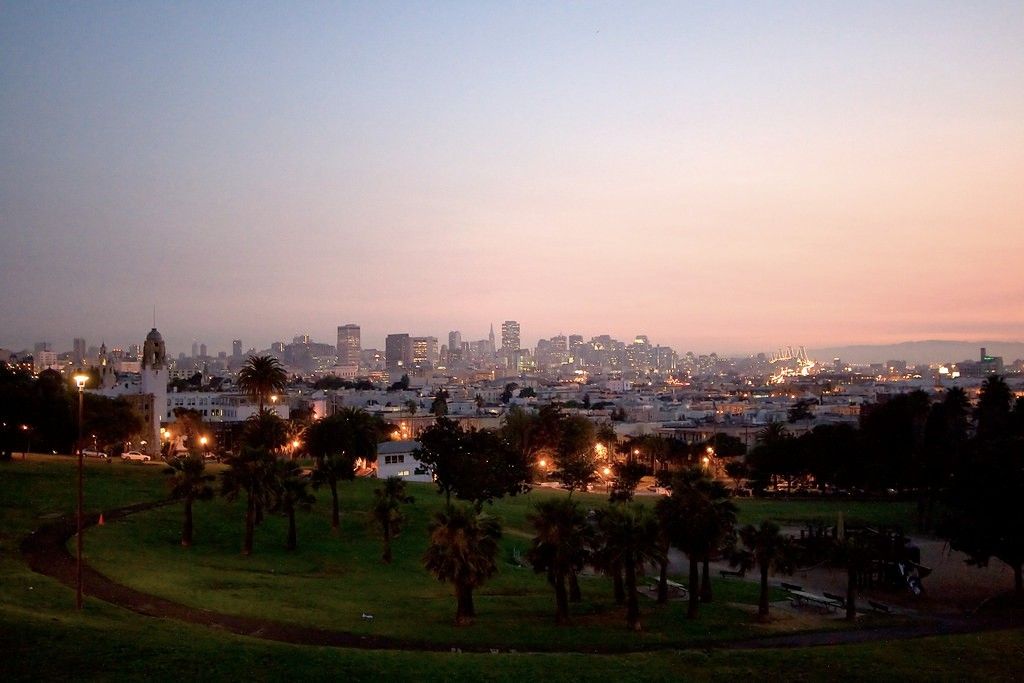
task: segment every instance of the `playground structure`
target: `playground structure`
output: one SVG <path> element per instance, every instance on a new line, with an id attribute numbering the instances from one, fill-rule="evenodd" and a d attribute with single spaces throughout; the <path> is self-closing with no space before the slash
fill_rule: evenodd
<path id="1" fill-rule="evenodd" d="M 806 567 L 827 563 L 847 566 L 850 561 L 854 562 L 855 583 L 858 589 L 879 588 L 892 591 L 908 590 L 915 595 L 920 595 L 924 592 L 923 580 L 931 573 L 931 569 L 921 563 L 921 551 L 903 532 L 901 527 L 895 525 L 873 527 L 869 526 L 843 525 L 841 520 L 834 526 L 808 524 L 794 541 L 799 551 L 799 564 Z M 846 542 L 857 548 L 856 560 L 849 556 L 840 561 L 834 553 L 834 549 Z"/>

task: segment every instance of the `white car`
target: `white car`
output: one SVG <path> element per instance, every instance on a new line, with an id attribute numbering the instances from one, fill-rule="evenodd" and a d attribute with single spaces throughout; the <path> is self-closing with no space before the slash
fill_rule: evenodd
<path id="1" fill-rule="evenodd" d="M 106 459 L 109 457 L 106 453 L 99 451 L 86 449 L 82 451 L 83 456 L 87 458 L 95 458 Z"/>
<path id="2" fill-rule="evenodd" d="M 138 451 L 132 451 L 124 452 L 121 456 L 122 461 L 127 462 L 147 462 L 151 460 L 151 457 Z"/>

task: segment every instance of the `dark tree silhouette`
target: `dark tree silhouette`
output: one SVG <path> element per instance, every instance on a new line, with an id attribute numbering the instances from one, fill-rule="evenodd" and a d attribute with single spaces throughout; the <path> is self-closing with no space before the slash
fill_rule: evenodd
<path id="1" fill-rule="evenodd" d="M 763 520 L 759 526 L 747 525 L 738 531 L 738 537 L 743 547 L 737 547 L 731 555 L 730 562 L 731 566 L 739 566 L 745 571 L 758 567 L 760 574 L 760 590 L 758 614 L 758 621 L 769 621 L 769 592 L 768 577 L 771 570 L 792 574 L 794 553 L 792 544 L 789 538 L 781 534 L 779 526 L 770 520 Z"/>
<path id="2" fill-rule="evenodd" d="M 263 412 L 266 400 L 271 394 L 284 390 L 287 380 L 287 375 L 277 359 L 271 355 L 254 356 L 248 357 L 238 374 L 238 387 L 248 396 L 257 401 L 259 411 Z"/>
<path id="3" fill-rule="evenodd" d="M 391 545 L 392 539 L 400 533 L 404 517 L 402 510 L 403 505 L 413 503 L 414 498 L 406 494 L 406 482 L 399 477 L 392 476 L 385 479 L 382 485 L 374 490 L 374 498 L 371 510 L 371 516 L 375 524 L 382 534 L 384 546 L 382 557 L 383 562 L 388 563 L 392 562 L 392 552 Z"/>
<path id="4" fill-rule="evenodd" d="M 566 498 L 538 501 L 533 512 L 526 517 L 536 532 L 527 556 L 536 573 L 545 573 L 555 592 L 556 604 L 556 623 L 563 624 L 569 620 L 569 598 L 566 582 L 569 577 L 582 569 L 587 560 L 592 533 L 585 515 L 576 502 Z"/>
<path id="5" fill-rule="evenodd" d="M 476 615 L 472 592 L 497 572 L 497 558 L 501 533 L 501 526 L 498 520 L 467 505 L 450 505 L 435 515 L 429 526 L 429 544 L 423 560 L 426 568 L 440 581 L 453 584 L 456 596 L 456 606 L 455 625 L 460 626 L 471 624 Z"/>
<path id="6" fill-rule="evenodd" d="M 316 489 L 325 485 L 330 489 L 332 500 L 331 530 L 336 533 L 340 527 L 340 507 L 337 483 L 354 479 L 357 460 L 362 459 L 366 462 L 375 462 L 377 454 L 377 445 L 383 434 L 383 425 L 367 412 L 352 408 L 344 408 L 337 413 L 314 422 L 306 431 L 306 446 L 316 462 L 313 474 L 313 484 Z"/>
<path id="7" fill-rule="evenodd" d="M 195 500 L 203 501 L 211 499 L 214 492 L 210 484 L 215 480 L 215 476 L 205 473 L 205 463 L 201 454 L 189 454 L 184 456 L 175 458 L 170 461 L 164 473 L 172 477 L 169 481 L 171 498 L 183 501 L 184 507 L 184 518 L 181 537 L 181 546 L 188 548 L 193 545 L 193 514 L 192 507 Z"/>

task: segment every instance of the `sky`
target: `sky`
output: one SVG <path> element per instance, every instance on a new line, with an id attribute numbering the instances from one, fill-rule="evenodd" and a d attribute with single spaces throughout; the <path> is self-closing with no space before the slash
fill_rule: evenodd
<path id="1" fill-rule="evenodd" d="M 360 323 L 364 347 L 381 346 L 387 332 L 485 339 L 490 323 L 519 320 L 525 345 L 559 333 L 649 338 L 682 351 L 754 352 L 790 345 L 822 346 L 928 339 L 1024 340 L 1024 2 L 397 2 L 0 2 L 0 346 L 16 350 L 46 340 L 62 351 L 79 335 L 92 344 L 141 342 L 155 318 L 171 352 L 188 351 L 194 338 L 225 351 L 234 337 L 257 349 L 304 332 L 332 344 L 338 324 Z"/>

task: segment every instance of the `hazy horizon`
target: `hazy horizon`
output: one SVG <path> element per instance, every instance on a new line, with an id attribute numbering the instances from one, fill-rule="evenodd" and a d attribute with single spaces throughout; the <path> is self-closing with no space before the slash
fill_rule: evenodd
<path id="1" fill-rule="evenodd" d="M 627 342 L 637 333 L 680 351 L 735 353 L 928 339 L 1024 339 L 1024 192 L 1024 3 L 808 3 L 683 5 L 671 2 L 507 5 L 488 3 L 256 4 L 232 3 L 0 3 L 0 286 L 0 347 L 23 348 L 45 339 L 59 349 L 79 335 L 92 344 L 142 342 L 157 306 L 157 325 L 174 353 L 202 340 L 213 350 L 229 350 L 232 337 L 259 348 L 303 332 L 330 344 L 340 323 L 362 324 L 365 346 L 381 346 L 388 332 L 480 339 L 506 319 L 520 320 L 524 343 L 561 333 L 610 334 Z"/>

